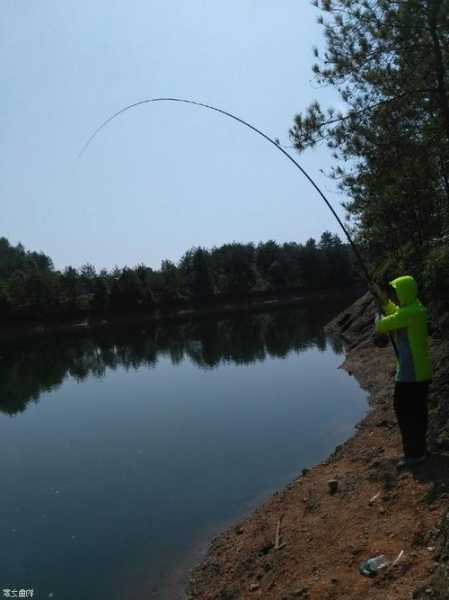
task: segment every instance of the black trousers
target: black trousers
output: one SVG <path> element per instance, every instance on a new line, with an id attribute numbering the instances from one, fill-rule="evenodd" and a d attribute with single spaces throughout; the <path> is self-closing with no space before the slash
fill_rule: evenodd
<path id="1" fill-rule="evenodd" d="M 396 382 L 394 393 L 394 408 L 401 434 L 404 454 L 406 458 L 417 458 L 422 456 L 427 452 L 426 443 L 426 437 L 428 421 L 428 399 L 429 381 L 423 382 Z"/>

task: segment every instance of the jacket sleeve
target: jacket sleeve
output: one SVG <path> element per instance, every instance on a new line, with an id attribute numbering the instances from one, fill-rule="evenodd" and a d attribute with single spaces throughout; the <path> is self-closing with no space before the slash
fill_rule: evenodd
<path id="1" fill-rule="evenodd" d="M 390 331 L 407 327 L 409 323 L 408 313 L 404 310 L 398 309 L 393 314 L 389 314 L 379 320 L 375 324 L 375 328 L 376 332 L 381 333 L 385 333 Z"/>

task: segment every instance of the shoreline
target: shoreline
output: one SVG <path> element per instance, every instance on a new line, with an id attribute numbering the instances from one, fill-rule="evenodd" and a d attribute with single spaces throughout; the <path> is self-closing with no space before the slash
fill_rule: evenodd
<path id="1" fill-rule="evenodd" d="M 245 600 L 253 597 L 271 600 L 320 600 L 343 599 L 403 600 L 407 598 L 448 598 L 447 571 L 442 563 L 445 545 L 449 546 L 441 524 L 448 507 L 449 485 L 449 456 L 440 453 L 412 470 L 397 470 L 396 463 L 402 448 L 392 406 L 394 355 L 391 348 L 378 349 L 370 343 L 374 308 L 367 294 L 333 320 L 326 328 L 328 332 L 340 335 L 346 343 L 345 360 L 341 366 L 369 393 L 369 412 L 356 427 L 356 432 L 325 460 L 300 474 L 244 518 L 239 520 L 212 539 L 206 557 L 192 569 L 185 590 L 186 600 Z M 386 568 L 376 578 L 366 578 L 359 574 L 359 563 L 382 553 L 392 562 L 403 551 L 402 556 L 395 566 Z M 448 358 L 448 348 L 435 339 L 432 345 L 434 355 Z M 438 380 L 445 375 L 445 360 L 441 360 L 441 368 L 436 369 L 433 387 L 441 393 Z M 338 482 L 338 491 L 331 495 L 328 484 L 331 479 Z M 431 392 L 431 405 L 436 402 Z"/>
<path id="2" fill-rule="evenodd" d="M 182 322 L 201 318 L 227 316 L 240 313 L 255 312 L 262 312 L 284 308 L 290 308 L 313 302 L 347 297 L 351 299 L 355 298 L 358 290 L 357 288 L 349 290 L 324 290 L 302 294 L 296 293 L 278 296 L 270 295 L 260 298 L 250 298 L 238 301 L 227 301 L 163 311 L 157 310 L 151 313 L 137 313 L 133 315 L 116 313 L 67 319 L 58 321 L 14 321 L 7 323 L 2 323 L 0 327 L 0 343 L 4 343 L 33 340 L 53 335 L 61 335 L 78 336 L 93 332 L 102 331 L 115 328 L 126 328 L 133 325 L 158 325 L 175 322 Z"/>

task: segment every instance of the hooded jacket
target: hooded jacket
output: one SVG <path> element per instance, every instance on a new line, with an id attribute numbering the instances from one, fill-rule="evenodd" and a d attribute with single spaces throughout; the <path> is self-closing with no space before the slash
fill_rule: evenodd
<path id="1" fill-rule="evenodd" d="M 399 301 L 399 306 L 389 301 L 382 307 L 386 315 L 375 323 L 375 330 L 380 333 L 392 332 L 398 353 L 396 374 L 395 381 L 400 382 L 412 382 L 429 381 L 432 376 L 432 369 L 428 343 L 427 316 L 426 310 L 417 297 L 417 285 L 415 279 L 410 276 L 402 276 L 390 282 L 395 291 Z"/>

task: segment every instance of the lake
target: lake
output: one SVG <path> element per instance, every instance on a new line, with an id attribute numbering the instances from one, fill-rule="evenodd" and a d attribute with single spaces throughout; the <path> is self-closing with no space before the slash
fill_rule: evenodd
<path id="1" fill-rule="evenodd" d="M 339 341 L 326 337 L 322 326 L 349 302 L 332 302 L 255 314 L 240 314 L 227 319 L 208 318 L 164 325 L 135 325 L 74 339 L 61 336 L 0 350 L 0 444 L 2 463 L 2 489 L 0 509 L 0 589 L 34 589 L 33 598 L 116 600 L 178 598 L 176 584 L 210 538 L 297 476 L 301 470 L 323 460 L 336 446 L 352 434 L 355 424 L 367 413 L 367 395 L 345 371 L 337 368 L 344 358 Z"/>

